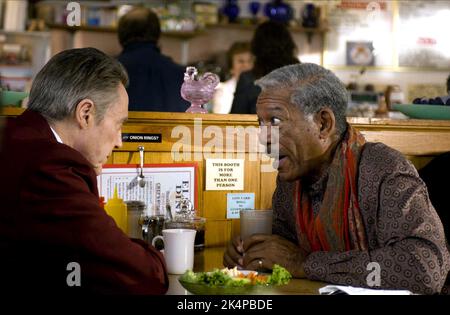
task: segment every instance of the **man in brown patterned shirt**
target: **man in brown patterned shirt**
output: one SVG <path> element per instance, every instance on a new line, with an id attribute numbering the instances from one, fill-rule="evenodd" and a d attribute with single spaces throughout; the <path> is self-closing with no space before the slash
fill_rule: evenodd
<path id="1" fill-rule="evenodd" d="M 347 94 L 344 86 L 334 74 L 318 65 L 310 64 L 301 64 L 279 68 L 256 82 L 263 89 L 256 104 L 260 125 L 268 128 L 267 138 L 262 139 L 272 157 L 276 158 L 278 172 L 277 187 L 273 197 L 273 235 L 254 235 L 242 241 L 239 236 L 231 242 L 224 255 L 224 265 L 232 267 L 238 265 L 247 269 L 271 269 L 275 263 L 285 267 L 296 277 L 346 285 L 388 289 L 406 289 L 418 293 L 431 294 L 441 292 L 450 267 L 449 255 L 441 222 L 429 199 L 426 187 L 412 164 L 397 151 L 380 143 L 366 143 L 362 135 L 347 124 L 345 116 L 347 101 Z M 279 153 L 274 150 L 271 134 L 276 130 L 279 134 Z"/>

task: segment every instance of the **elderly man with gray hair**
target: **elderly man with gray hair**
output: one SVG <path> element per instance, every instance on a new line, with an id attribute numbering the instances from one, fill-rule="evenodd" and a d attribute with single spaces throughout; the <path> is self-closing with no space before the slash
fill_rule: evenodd
<path id="1" fill-rule="evenodd" d="M 261 126 L 267 126 L 269 131 L 263 140 L 269 154 L 271 153 L 271 132 L 276 128 L 279 133 L 279 153 L 276 157 L 278 166 L 277 187 L 273 196 L 273 235 L 254 235 L 242 240 L 238 236 L 230 243 L 224 255 L 224 266 L 238 266 L 247 269 L 271 269 L 275 263 L 284 266 L 297 278 L 306 278 L 335 284 L 388 289 L 406 289 L 416 293 L 431 294 L 441 292 L 450 266 L 449 256 L 441 222 L 429 199 L 426 187 L 412 164 L 397 151 L 381 143 L 366 142 L 363 136 L 346 122 L 347 93 L 345 87 L 333 73 L 315 64 L 298 64 L 277 69 L 256 82 L 262 90 L 257 103 L 257 114 Z"/>
<path id="2" fill-rule="evenodd" d="M 0 262 L 0 277 L 3 287 L 11 293 L 30 294 L 63 293 L 164 294 L 168 289 L 168 279 L 163 257 L 156 249 L 142 241 L 129 239 L 106 213 L 100 205 L 96 178 L 114 148 L 122 145 L 121 128 L 128 115 L 128 97 L 125 88 L 128 82 L 127 73 L 118 61 L 93 48 L 65 50 L 52 58 L 37 75 L 31 89 L 28 108 L 22 115 L 7 122 L 0 159 L 2 179 L 0 190 L 0 247 L 2 255 Z"/>

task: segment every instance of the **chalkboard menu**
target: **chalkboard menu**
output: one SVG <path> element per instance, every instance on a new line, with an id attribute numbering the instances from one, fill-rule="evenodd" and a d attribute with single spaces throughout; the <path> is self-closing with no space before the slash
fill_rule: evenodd
<path id="1" fill-rule="evenodd" d="M 450 69 L 450 42 L 448 34 L 450 27 L 450 0 L 426 1 L 415 1 L 399 1 L 398 46 L 399 67 L 414 67 L 444 69 Z"/>

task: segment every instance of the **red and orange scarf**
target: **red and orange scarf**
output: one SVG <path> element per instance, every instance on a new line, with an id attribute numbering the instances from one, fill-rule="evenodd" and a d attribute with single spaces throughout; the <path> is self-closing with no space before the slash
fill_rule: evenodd
<path id="1" fill-rule="evenodd" d="M 356 184 L 359 161 L 365 139 L 361 134 L 349 125 L 348 129 L 342 141 L 337 148 L 328 172 L 328 177 L 321 207 L 319 212 L 315 218 L 312 207 L 307 193 L 303 191 L 299 180 L 295 191 L 297 230 L 300 247 L 308 253 L 315 251 L 346 251 L 354 249 L 363 250 L 367 249 L 367 240 L 358 202 L 358 193 Z"/>

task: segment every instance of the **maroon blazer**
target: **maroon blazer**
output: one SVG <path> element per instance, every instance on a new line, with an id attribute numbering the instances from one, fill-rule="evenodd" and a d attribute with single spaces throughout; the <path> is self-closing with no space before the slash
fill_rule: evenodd
<path id="1" fill-rule="evenodd" d="M 28 110 L 20 116 L 9 120 L 5 126 L 0 157 L 0 284 L 12 291 L 40 293 L 51 292 L 142 294 L 164 294 L 168 288 L 168 279 L 163 256 L 153 247 L 140 240 L 132 240 L 118 228 L 114 221 L 100 206 L 95 172 L 86 159 L 77 151 L 66 145 L 57 142 L 46 120 L 38 113 Z M 80 264 L 81 286 L 68 286 L 66 279 L 73 279 L 71 273 L 73 269 L 67 267 L 71 261 Z"/>

